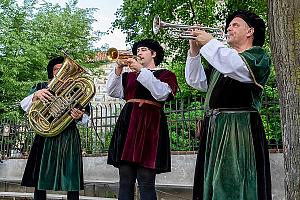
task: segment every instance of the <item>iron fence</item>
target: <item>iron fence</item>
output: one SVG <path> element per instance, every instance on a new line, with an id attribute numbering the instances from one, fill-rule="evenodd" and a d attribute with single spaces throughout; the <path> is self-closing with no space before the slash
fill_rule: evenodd
<path id="1" fill-rule="evenodd" d="M 204 115 L 203 103 L 204 105 L 204 99 L 200 97 L 194 98 L 188 98 L 176 99 L 170 102 L 166 103 L 164 109 L 168 119 L 169 132 L 171 141 L 171 151 L 184 152 L 184 153 L 197 150 L 199 140 L 194 138 L 196 120 Z M 109 104 L 99 104 L 92 106 L 91 119 L 87 126 L 80 125 L 78 126 L 80 131 L 83 155 L 88 156 L 98 155 L 107 152 L 115 123 L 118 117 L 123 104 L 124 103 L 113 103 Z M 34 137 L 34 133 L 30 127 L 28 121 L 25 120 L 21 123 L 16 123 L 12 121 L 4 120 L 0 122 L 0 150 L 1 158 L 21 158 L 26 157 L 29 153 L 32 142 Z M 269 148 L 278 151 L 282 148 L 281 141 L 281 136 L 279 110 L 278 101 L 269 101 L 265 99 L 263 109 L 261 110 L 261 114 L 269 143 Z"/>

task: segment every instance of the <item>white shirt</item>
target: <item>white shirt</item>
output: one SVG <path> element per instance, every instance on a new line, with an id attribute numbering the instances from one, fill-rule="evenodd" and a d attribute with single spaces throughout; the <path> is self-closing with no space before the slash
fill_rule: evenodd
<path id="1" fill-rule="evenodd" d="M 35 94 L 32 94 L 28 96 L 23 99 L 20 103 L 21 106 L 24 111 L 28 113 L 31 107 L 32 103 L 33 95 Z M 80 125 L 81 124 L 86 125 L 88 122 L 90 118 L 89 115 L 88 115 L 84 113 L 80 122 L 79 120 Z"/>
<path id="2" fill-rule="evenodd" d="M 169 95 L 172 91 L 170 87 L 167 83 L 163 82 L 156 78 L 150 70 L 145 68 L 142 68 L 137 78 L 137 82 L 138 80 L 144 87 L 148 89 L 153 97 L 158 101 L 165 101 L 168 97 Z M 122 83 L 122 76 L 117 76 L 115 73 L 115 66 L 113 70 L 110 72 L 107 83 L 107 92 L 109 96 L 117 98 L 124 98 L 124 93 Z"/>
<path id="3" fill-rule="evenodd" d="M 200 51 L 198 55 L 192 58 L 189 51 L 186 62 L 185 74 L 186 82 L 191 86 L 196 89 L 203 91 L 207 91 L 208 86 L 207 83 L 207 78 L 204 71 L 203 66 L 201 63 L 201 59 L 200 54 L 217 70 L 224 75 L 241 82 L 248 83 L 253 83 L 253 80 L 251 78 L 250 73 L 245 63 L 241 57 L 235 49 L 229 48 L 219 41 L 215 39 L 212 39 L 200 49 Z"/>

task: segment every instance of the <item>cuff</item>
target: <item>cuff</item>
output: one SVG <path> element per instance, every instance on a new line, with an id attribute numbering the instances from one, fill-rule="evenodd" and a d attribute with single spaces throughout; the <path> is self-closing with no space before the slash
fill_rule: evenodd
<path id="1" fill-rule="evenodd" d="M 141 82 L 148 80 L 149 77 L 154 75 L 153 74 L 150 70 L 149 70 L 145 68 L 142 68 L 139 73 L 137 79 L 140 83 Z"/>
<path id="2" fill-rule="evenodd" d="M 116 79 L 121 77 L 122 73 L 120 75 L 116 75 L 116 71 L 117 65 L 115 65 L 113 69 L 112 78 Z"/>
<path id="3" fill-rule="evenodd" d="M 218 49 L 220 47 L 225 47 L 223 43 L 222 43 L 216 39 L 212 39 L 200 49 L 200 53 L 203 55 L 211 55 L 215 53 L 216 49 Z"/>
<path id="4" fill-rule="evenodd" d="M 195 56 L 191 56 L 190 50 L 188 50 L 187 57 L 187 58 L 192 60 L 196 59 L 199 60 L 200 58 L 200 50 L 199 53 Z"/>

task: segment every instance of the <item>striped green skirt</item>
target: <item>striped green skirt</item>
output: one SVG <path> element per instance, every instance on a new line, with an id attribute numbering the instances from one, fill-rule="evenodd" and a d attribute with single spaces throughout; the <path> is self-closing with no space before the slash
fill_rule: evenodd
<path id="1" fill-rule="evenodd" d="M 80 138 L 78 130 L 75 126 L 65 129 L 65 131 L 58 135 L 54 137 L 45 138 L 45 142 L 41 161 L 38 184 L 38 189 L 43 190 L 49 190 L 72 191 L 78 191 L 83 188 L 83 182 L 81 146 Z"/>
<path id="2" fill-rule="evenodd" d="M 269 160 L 265 137 L 261 121 L 258 113 L 253 113 L 245 112 L 243 113 L 222 113 L 210 117 L 206 119 L 206 129 L 204 138 L 201 142 L 198 154 L 196 167 L 194 184 L 193 199 L 214 200 L 226 199 L 227 200 L 248 200 L 269 199 L 270 193 L 270 179 Z M 264 158 L 258 160 L 259 154 Z"/>

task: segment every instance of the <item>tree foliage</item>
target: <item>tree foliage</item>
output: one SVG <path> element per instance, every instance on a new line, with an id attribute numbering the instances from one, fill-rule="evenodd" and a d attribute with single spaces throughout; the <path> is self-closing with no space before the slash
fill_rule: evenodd
<path id="1" fill-rule="evenodd" d="M 116 18 L 112 27 L 121 29 L 127 36 L 126 41 L 131 44 L 135 41 L 146 38 L 152 38 L 158 40 L 165 47 L 167 59 L 166 60 L 166 65 L 175 72 L 180 81 L 180 87 L 183 88 L 181 95 L 185 96 L 190 94 L 191 92 L 202 95 L 198 92 L 193 90 L 186 85 L 183 77 L 186 56 L 188 48 L 188 44 L 187 40 L 176 39 L 174 31 L 167 29 L 161 30 L 156 36 L 152 30 L 153 18 L 158 14 L 163 21 L 174 24 L 184 24 L 191 25 L 200 24 L 204 26 L 215 27 L 224 27 L 224 23 L 227 15 L 237 9 L 247 9 L 260 15 L 264 18 L 266 18 L 267 6 L 267 0 L 227 0 L 223 1 L 211 0 L 148 0 L 138 0 L 134 1 L 130 0 L 124 0 L 122 5 L 115 14 Z"/>
<path id="2" fill-rule="evenodd" d="M 46 3 L 38 4 L 36 0 L 25 0 L 23 5 L 19 5 L 15 0 L 0 0 L 0 73 L 0 119 L 7 118 L 16 119 L 20 118 L 20 110 L 18 102 L 26 95 L 33 83 L 38 81 L 47 80 L 46 71 L 47 64 L 50 58 L 59 55 L 63 55 L 60 49 L 63 49 L 71 55 L 77 61 L 84 61 L 85 57 L 92 51 L 92 42 L 101 37 L 101 32 L 92 33 L 93 13 L 96 9 L 82 9 L 77 7 L 77 0 L 70 0 L 63 9 L 57 4 Z"/>
<path id="3" fill-rule="evenodd" d="M 152 24 L 154 16 L 159 15 L 162 20 L 170 23 L 191 25 L 200 24 L 206 26 L 213 26 L 221 23 L 223 25 L 227 15 L 238 9 L 246 9 L 254 12 L 260 15 L 264 18 L 266 18 L 267 8 L 267 0 L 227 0 L 223 1 L 211 0 L 187 0 L 138 0 L 134 1 L 130 0 L 124 0 L 122 5 L 115 14 L 117 19 L 113 22 L 113 27 L 121 29 L 127 36 L 127 42 L 132 43 L 135 41 L 145 38 L 154 38 L 167 46 L 169 51 L 178 50 L 178 47 L 186 46 L 187 42 L 172 38 L 170 32 L 166 30 L 162 30 L 160 34 L 154 35 L 152 31 Z M 183 58 L 181 57 L 176 59 Z"/>

